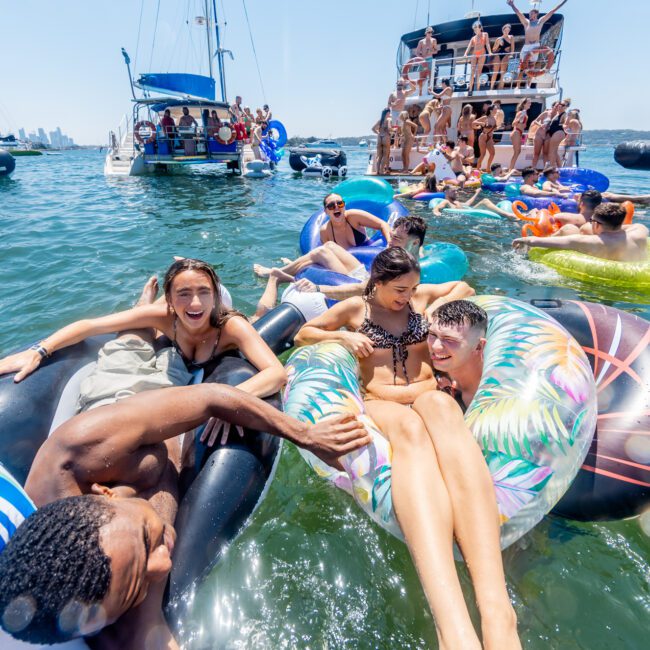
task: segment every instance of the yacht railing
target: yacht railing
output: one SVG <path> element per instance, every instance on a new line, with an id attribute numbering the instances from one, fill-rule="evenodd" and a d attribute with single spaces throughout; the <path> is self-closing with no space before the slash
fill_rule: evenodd
<path id="1" fill-rule="evenodd" d="M 442 81 L 450 78 L 454 92 L 468 92 L 471 75 L 473 57 L 454 56 L 439 56 L 435 58 L 426 60 L 426 64 L 414 64 L 408 72 L 408 78 L 415 83 L 420 95 L 429 95 L 428 87 L 438 91 L 442 88 Z M 559 84 L 559 71 L 561 56 L 561 50 L 555 50 L 554 55 L 554 62 L 548 71 L 539 76 L 530 78 L 531 89 L 557 89 Z M 504 87 L 500 89 L 501 74 L 496 82 L 493 90 L 512 90 L 517 88 L 517 82 L 521 58 L 521 52 L 515 52 L 510 57 L 507 68 L 503 75 Z M 497 55 L 501 61 L 502 54 L 486 55 L 486 60 L 480 76 L 480 90 L 474 92 L 484 92 L 491 89 L 492 76 L 499 73 L 493 69 L 493 57 Z M 525 90 L 528 86 L 528 78 L 525 74 L 518 86 Z"/>
<path id="2" fill-rule="evenodd" d="M 124 114 L 122 117 L 115 130 L 109 132 L 109 147 L 112 153 L 118 153 L 120 148 L 125 145 L 130 131 L 131 121 L 128 115 Z"/>

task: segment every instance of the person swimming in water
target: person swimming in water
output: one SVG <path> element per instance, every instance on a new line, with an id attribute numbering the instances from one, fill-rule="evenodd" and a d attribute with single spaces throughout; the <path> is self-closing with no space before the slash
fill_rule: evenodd
<path id="1" fill-rule="evenodd" d="M 549 237 L 523 237 L 513 240 L 513 247 L 517 250 L 524 250 L 528 247 L 537 247 L 558 250 L 571 250 L 604 259 L 622 262 L 634 262 L 647 260 L 648 228 L 641 223 L 622 225 L 627 213 L 623 206 L 611 203 L 603 203 L 594 210 L 591 219 L 591 234 L 585 234 L 576 228 L 575 233 Z M 570 227 L 565 226 L 565 233 Z"/>
<path id="2" fill-rule="evenodd" d="M 347 250 L 353 247 L 367 245 L 368 239 L 365 229 L 366 227 L 381 231 L 386 241 L 390 243 L 390 228 L 388 223 L 364 210 L 356 209 L 346 209 L 344 199 L 336 193 L 327 194 L 323 201 L 324 210 L 328 218 L 320 230 L 321 245 L 295 260 L 288 260 L 279 270 L 291 278 L 308 266 L 317 264 L 336 272 L 362 280 L 367 279 L 367 269 Z M 256 275 L 264 278 L 269 276 L 273 268 L 255 264 L 253 268 Z"/>
<path id="3" fill-rule="evenodd" d="M 457 403 L 437 387 L 427 343 L 430 327 L 423 314 L 437 297 L 432 291 L 433 285 L 420 284 L 420 268 L 415 258 L 402 248 L 394 247 L 383 251 L 375 258 L 364 296 L 347 299 L 305 324 L 296 337 L 298 346 L 333 340 L 348 349 L 359 361 L 365 411 L 389 440 L 392 450 L 390 491 L 396 515 L 435 621 L 440 647 L 476 650 L 481 648 L 464 599 L 454 560 L 452 541 L 457 540 L 470 571 L 481 616 L 483 647 L 504 650 L 521 650 L 516 628 L 516 617 L 507 592 L 499 541 L 499 521 L 495 493 L 486 463 Z"/>

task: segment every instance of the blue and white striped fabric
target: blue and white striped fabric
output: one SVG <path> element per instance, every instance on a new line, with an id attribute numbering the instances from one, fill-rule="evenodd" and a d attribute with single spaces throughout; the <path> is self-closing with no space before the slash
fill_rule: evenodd
<path id="1" fill-rule="evenodd" d="M 0 463 L 0 553 L 17 528 L 30 514 L 36 510 L 36 507 L 19 484 Z"/>

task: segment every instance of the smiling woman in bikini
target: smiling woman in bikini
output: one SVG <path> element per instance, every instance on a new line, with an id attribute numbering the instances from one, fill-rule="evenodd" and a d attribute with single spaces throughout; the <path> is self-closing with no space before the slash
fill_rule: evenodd
<path id="1" fill-rule="evenodd" d="M 420 270 L 417 261 L 403 249 L 394 247 L 381 252 L 375 259 L 364 297 L 346 299 L 306 324 L 297 335 L 296 344 L 301 345 L 330 341 L 339 342 L 358 357 L 366 411 L 389 440 L 392 448 L 391 491 L 394 508 L 436 623 L 441 648 L 479 649 L 481 645 L 473 628 L 454 563 L 453 542 L 455 535 L 470 570 L 482 619 L 484 648 L 520 648 L 516 630 L 516 618 L 507 594 L 499 545 L 499 527 L 496 500 L 488 468 L 456 402 L 447 394 L 437 390 L 427 343 L 429 325 L 422 313 L 436 300 L 429 285 L 420 285 Z M 444 439 L 453 441 L 453 453 L 441 462 Z"/>
<path id="2" fill-rule="evenodd" d="M 283 366 L 245 317 L 223 305 L 219 280 L 210 264 L 194 259 L 183 259 L 172 264 L 165 275 L 164 286 L 165 299 L 154 302 L 158 286 L 154 276 L 145 286 L 139 304 L 134 308 L 106 316 L 78 321 L 57 331 L 32 348 L 0 360 L 0 374 L 16 372 L 15 381 L 19 381 L 38 368 L 42 360 L 56 351 L 96 335 L 122 332 L 121 336 L 107 343 L 102 350 L 94 380 L 82 386 L 79 408 L 83 410 L 115 401 L 118 392 L 126 396 L 147 389 L 188 383 L 191 378 L 189 371 L 203 367 L 208 374 L 223 352 L 239 349 L 260 372 L 237 387 L 253 395 L 263 397 L 275 393 L 287 381 Z M 172 345 L 156 353 L 153 344 L 153 331 L 162 332 Z"/>
<path id="3" fill-rule="evenodd" d="M 366 268 L 347 250 L 353 247 L 367 245 L 368 239 L 365 228 L 380 230 L 389 244 L 391 235 L 388 223 L 362 209 L 347 209 L 344 199 L 336 193 L 330 193 L 323 200 L 324 210 L 328 218 L 320 230 L 320 238 L 323 245 L 313 249 L 306 254 L 294 260 L 282 260 L 287 263 L 278 270 L 289 281 L 305 267 L 316 264 L 363 281 L 367 280 L 368 274 Z M 268 277 L 273 272 L 273 268 L 255 264 L 252 270 L 260 277 Z"/>

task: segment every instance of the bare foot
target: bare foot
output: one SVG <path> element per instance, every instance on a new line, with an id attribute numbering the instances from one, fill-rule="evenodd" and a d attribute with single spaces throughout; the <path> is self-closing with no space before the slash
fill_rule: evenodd
<path id="1" fill-rule="evenodd" d="M 264 278 L 268 277 L 271 273 L 272 269 L 258 264 L 254 264 L 253 269 L 254 273 L 259 277 Z"/>
<path id="2" fill-rule="evenodd" d="M 274 279 L 277 281 L 287 283 L 293 282 L 295 279 L 295 277 L 288 274 L 281 269 L 273 267 L 270 273 L 269 280 Z"/>
<path id="3" fill-rule="evenodd" d="M 151 276 L 145 284 L 142 291 L 141 295 L 136 303 L 136 306 L 139 306 L 151 304 L 155 301 L 159 288 L 158 281 L 156 276 Z"/>
<path id="4" fill-rule="evenodd" d="M 280 259 L 283 264 L 287 265 L 292 263 L 294 261 L 289 258 L 285 257 L 281 257 Z"/>

